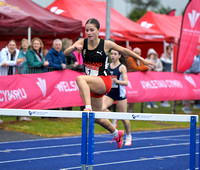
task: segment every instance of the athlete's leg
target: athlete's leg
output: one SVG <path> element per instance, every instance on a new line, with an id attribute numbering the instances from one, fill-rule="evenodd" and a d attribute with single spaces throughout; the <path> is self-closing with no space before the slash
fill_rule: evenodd
<path id="1" fill-rule="evenodd" d="M 107 112 L 111 112 L 110 111 L 108 108 L 112 105 L 113 105 L 114 101 L 111 97 L 104 95 L 103 100 L 103 109 L 102 110 Z M 116 129 L 117 127 L 117 120 L 115 119 L 112 120 L 112 124 Z"/>
<path id="2" fill-rule="evenodd" d="M 95 123 L 97 123 L 106 129 L 111 133 L 114 133 L 116 129 L 115 128 L 112 124 L 108 119 L 95 119 Z M 103 98 L 102 97 L 100 98 L 93 98 L 92 96 L 91 100 L 93 111 L 101 111 L 102 109 L 103 102 Z"/>
<path id="3" fill-rule="evenodd" d="M 97 123 L 109 131 L 114 137 L 114 141 L 115 139 L 117 143 L 117 147 L 120 148 L 122 147 L 123 143 L 123 138 L 124 132 L 125 131 L 121 130 L 118 131 L 112 124 L 108 119 L 95 119 L 95 123 Z M 100 98 L 93 98 L 92 96 L 91 101 L 93 109 L 93 110 L 97 111 L 102 110 L 102 105 L 103 105 L 102 101 L 103 101 L 102 97 Z"/>
<path id="4" fill-rule="evenodd" d="M 125 100 L 119 100 L 117 101 L 117 105 L 119 112 L 127 112 L 127 99 L 123 99 Z M 122 120 L 123 123 L 126 131 L 127 136 L 128 135 L 130 135 L 130 121 L 128 120 Z"/>
<path id="5" fill-rule="evenodd" d="M 108 96 L 104 95 L 103 98 L 103 104 L 102 111 L 104 111 L 109 112 L 108 106 L 109 108 L 114 102 L 114 100 Z"/>
<path id="6" fill-rule="evenodd" d="M 85 105 L 91 105 L 90 91 L 91 91 L 95 93 L 102 94 L 106 92 L 106 87 L 103 80 L 99 77 L 97 76 L 81 75 L 82 76 L 77 76 L 76 81 L 77 84 L 79 88 L 79 92 L 82 99 Z"/>
<path id="7" fill-rule="evenodd" d="M 126 139 L 125 146 L 131 146 L 132 144 L 132 137 L 130 131 L 130 121 L 128 120 L 122 120 L 123 123 L 126 131 Z M 117 101 L 117 104 L 119 112 L 127 112 L 127 99 L 123 100 Z"/>

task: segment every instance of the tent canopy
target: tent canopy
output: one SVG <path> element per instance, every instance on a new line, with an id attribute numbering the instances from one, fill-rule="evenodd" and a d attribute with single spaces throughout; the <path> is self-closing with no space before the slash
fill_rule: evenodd
<path id="1" fill-rule="evenodd" d="M 106 27 L 106 2 L 102 1 L 82 0 L 56 0 L 46 8 L 52 12 L 75 19 L 79 19 L 82 21 L 83 31 L 86 21 L 91 18 L 97 18 L 101 25 L 100 35 L 105 35 Z M 163 39 L 162 33 L 159 32 L 155 30 L 147 29 L 142 27 L 138 24 L 132 21 L 118 12 L 112 8 L 111 7 L 111 12 L 110 33 L 111 37 L 117 37 L 123 39 L 123 38 L 130 41 L 140 39 L 147 39 L 146 35 L 151 35 L 147 38 L 151 39 L 152 34 L 154 39 L 155 37 L 156 36 L 161 36 Z"/>
<path id="2" fill-rule="evenodd" d="M 175 42 L 177 42 L 180 36 L 181 24 L 182 20 L 182 16 L 171 16 L 163 14 L 158 14 L 151 11 L 148 11 L 144 16 L 137 21 L 142 27 L 149 28 L 156 30 L 165 35 L 166 38 L 170 39 Z"/>
<path id="3" fill-rule="evenodd" d="M 6 35 L 4 36 L 13 35 L 27 35 L 27 28 L 31 26 L 31 33 L 32 35 L 36 35 L 69 34 L 79 34 L 82 30 L 81 24 L 82 25 L 81 21 L 69 18 L 56 15 L 28 0 L 0 0 L 0 34 L 1 36 Z"/>

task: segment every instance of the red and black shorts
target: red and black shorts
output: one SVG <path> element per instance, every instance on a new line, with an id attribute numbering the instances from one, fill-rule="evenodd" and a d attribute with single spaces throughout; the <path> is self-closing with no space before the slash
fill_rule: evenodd
<path id="1" fill-rule="evenodd" d="M 99 76 L 104 82 L 104 83 L 106 87 L 106 92 L 102 94 L 98 94 L 93 92 L 90 92 L 91 96 L 92 97 L 97 98 L 101 98 L 102 97 L 111 90 L 112 84 L 112 80 L 110 75 L 108 76 Z"/>

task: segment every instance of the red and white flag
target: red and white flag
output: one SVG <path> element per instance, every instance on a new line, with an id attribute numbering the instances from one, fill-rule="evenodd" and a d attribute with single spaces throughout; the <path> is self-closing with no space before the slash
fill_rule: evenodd
<path id="1" fill-rule="evenodd" d="M 182 24 L 180 38 L 178 53 L 177 57 L 176 70 L 178 72 L 184 72 L 192 65 L 196 51 L 200 34 L 200 0 L 190 0 L 185 10 L 184 15 L 182 20 Z"/>

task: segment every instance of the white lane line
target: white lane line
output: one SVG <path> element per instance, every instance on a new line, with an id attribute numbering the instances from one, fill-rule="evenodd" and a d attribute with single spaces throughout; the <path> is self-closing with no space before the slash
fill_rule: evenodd
<path id="1" fill-rule="evenodd" d="M 76 156 L 80 156 L 81 154 L 82 153 L 79 153 L 75 154 L 71 154 L 67 155 L 69 154 L 57 155 L 53 156 L 41 157 L 31 158 L 23 159 L 13 160 L 5 161 L 1 161 L 0 164 L 9 163 L 17 162 L 28 161 L 38 160 L 45 159 L 58 158 L 65 157 Z"/>
<path id="2" fill-rule="evenodd" d="M 32 150 L 43 149 L 51 148 L 68 147 L 79 146 L 82 144 L 80 143 L 76 144 L 75 144 L 59 145 L 48 146 L 38 147 L 25 148 L 15 149 L 11 149 L 7 148 L 7 149 L 0 150 L 0 154 L 2 151 L 3 153 L 6 152 L 24 151 Z M 132 139 L 133 143 L 135 141 L 148 140 L 163 139 L 161 140 L 165 139 L 165 140 L 167 139 L 177 137 L 175 138 L 182 137 L 186 137 L 190 135 L 179 135 L 177 136 L 164 136 L 154 137 L 138 138 L 133 138 L 133 141 Z M 96 145 L 97 144 L 102 144 L 109 143 L 112 141 L 103 141 L 99 142 L 95 142 L 94 144 Z"/>
<path id="3" fill-rule="evenodd" d="M 11 152 L 22 151 L 35 150 L 39 149 L 37 150 L 43 149 L 58 148 L 66 147 L 79 146 L 82 144 L 80 143 L 78 144 L 74 144 L 60 145 L 46 146 L 42 147 L 38 147 L 26 148 L 14 149 L 10 149 L 0 150 L 0 154 L 2 151 L 3 153 L 6 152 Z"/>
<path id="4" fill-rule="evenodd" d="M 181 157 L 185 156 L 189 156 L 191 154 L 187 153 L 185 154 L 170 155 L 168 156 L 160 156 L 148 158 L 139 159 L 131 160 L 122 161 L 114 162 L 105 163 L 99 164 L 95 164 L 94 167 L 103 166 L 109 165 L 120 164 L 126 163 L 137 162 L 147 161 L 152 160 L 156 160 L 168 158 Z M 62 170 L 66 170 L 75 169 L 79 169 L 82 167 L 78 166 L 80 167 L 75 167 L 65 168 L 59 169 Z"/>
<path id="5" fill-rule="evenodd" d="M 77 138 L 81 138 L 81 136 L 70 136 L 68 137 L 63 137 L 49 138 L 36 139 L 26 140 L 13 141 L 1 142 L 0 141 L 0 145 L 4 144 L 17 143 L 29 142 L 38 141 L 46 141 L 59 140 L 68 139 Z"/>
<path id="6" fill-rule="evenodd" d="M 118 149 L 114 150 L 100 151 L 94 152 L 94 154 L 108 153 L 115 152 L 119 152 L 128 151 L 135 150 L 150 149 L 158 148 L 167 147 L 179 146 L 184 145 L 189 145 L 189 143 L 178 143 L 180 144 L 175 144 L 163 145 L 151 146 L 147 146 L 135 148 Z M 4 161 L 0 161 L 0 164 L 7 163 L 17 162 L 24 161 L 38 160 L 43 159 L 48 159 L 58 157 L 63 157 L 67 156 L 65 157 L 76 156 L 80 156 L 80 153 L 75 153 L 77 154 L 68 154 L 58 155 L 52 156 L 42 157 L 32 158 L 20 159 L 14 160 Z"/>
<path id="7" fill-rule="evenodd" d="M 26 142 L 39 141 L 58 140 L 68 139 L 71 138 L 69 139 L 74 138 L 81 138 L 81 136 L 73 136 L 69 137 L 64 137 L 48 138 L 36 139 L 26 140 L 16 141 L 0 142 L 0 145 L 4 144 L 13 143 L 21 143 Z M 189 128 L 185 128 L 183 129 L 176 129 L 160 130 L 148 131 L 132 132 L 131 134 L 138 134 L 153 133 L 165 132 L 172 131 L 186 131 L 184 130 L 188 131 L 190 130 Z M 111 134 L 96 134 L 95 137 L 101 137 L 108 136 Z M 198 133 L 198 129 L 197 127 L 197 131 Z"/>

